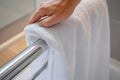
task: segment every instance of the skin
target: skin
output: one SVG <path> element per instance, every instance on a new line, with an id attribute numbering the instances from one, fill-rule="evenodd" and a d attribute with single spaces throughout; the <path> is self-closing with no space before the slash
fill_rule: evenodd
<path id="1" fill-rule="evenodd" d="M 38 22 L 40 26 L 45 27 L 50 27 L 67 19 L 73 12 L 75 8 L 80 1 L 81 0 L 48 0 L 50 1 L 43 2 L 40 6 L 35 12 L 32 16 L 29 21 L 29 24 L 34 24 L 32 23 Z"/>

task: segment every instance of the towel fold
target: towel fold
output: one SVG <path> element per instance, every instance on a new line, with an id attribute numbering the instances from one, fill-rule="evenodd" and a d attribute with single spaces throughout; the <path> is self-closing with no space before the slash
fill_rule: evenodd
<path id="1" fill-rule="evenodd" d="M 50 28 L 46 28 L 40 27 L 37 23 L 29 25 L 25 28 L 25 33 L 28 46 L 38 39 L 42 39 L 43 40 L 47 43 L 48 47 L 46 55 L 46 57 L 48 61 L 48 65 L 46 70 L 40 75 L 35 79 L 38 80 L 109 80 L 109 58 L 110 50 L 109 45 L 110 47 L 109 28 L 109 20 L 106 2 L 105 0 L 81 0 L 80 4 L 75 9 L 73 14 L 66 20 Z M 36 66 L 41 63 L 38 59 L 36 62 L 37 62 Z M 34 63 L 33 67 L 36 64 Z M 31 69 L 32 71 L 32 66 Z"/>

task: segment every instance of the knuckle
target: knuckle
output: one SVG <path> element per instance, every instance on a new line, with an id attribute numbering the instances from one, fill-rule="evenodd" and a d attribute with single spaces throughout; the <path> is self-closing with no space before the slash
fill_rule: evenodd
<path id="1" fill-rule="evenodd" d="M 42 3 L 39 8 L 39 10 L 42 10 L 47 9 L 46 5 L 43 3 Z"/>

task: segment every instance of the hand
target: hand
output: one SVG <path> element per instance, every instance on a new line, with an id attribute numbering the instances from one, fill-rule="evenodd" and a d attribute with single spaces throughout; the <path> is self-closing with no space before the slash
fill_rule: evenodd
<path id="1" fill-rule="evenodd" d="M 53 1 L 48 1 L 41 4 L 38 10 L 37 9 L 31 18 L 29 22 L 29 24 L 35 23 L 35 22 L 39 21 L 39 25 L 43 27 L 51 27 L 51 26 L 60 22 L 66 19 L 73 13 L 74 9 L 79 2 L 81 0 L 51 0 Z"/>

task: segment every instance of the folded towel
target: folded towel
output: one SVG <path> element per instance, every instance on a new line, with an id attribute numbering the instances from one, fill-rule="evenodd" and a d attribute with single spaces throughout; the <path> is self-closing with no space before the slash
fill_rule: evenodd
<path id="1" fill-rule="evenodd" d="M 105 0 L 81 0 L 80 4 L 77 6 L 73 14 L 66 20 L 50 28 L 46 28 L 40 27 L 37 23 L 29 25 L 25 28 L 25 33 L 28 46 L 38 39 L 42 39 L 46 42 L 48 46 L 47 53 L 44 54 L 48 55 L 46 57 L 48 61 L 48 65 L 46 71 L 37 77 L 36 80 L 109 80 L 109 58 L 110 50 L 109 45 L 110 47 L 109 28 L 109 20 L 106 2 Z M 38 68 L 39 66 L 36 65 L 42 63 L 38 60 L 34 63 L 33 67 L 35 64 Z"/>

